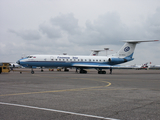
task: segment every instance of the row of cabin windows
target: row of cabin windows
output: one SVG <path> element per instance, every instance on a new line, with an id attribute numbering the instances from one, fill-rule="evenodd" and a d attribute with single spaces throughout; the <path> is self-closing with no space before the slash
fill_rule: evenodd
<path id="1" fill-rule="evenodd" d="M 55 59 L 55 61 L 87 61 L 87 59 Z M 101 62 L 101 61 L 105 62 L 107 60 L 99 60 L 89 59 L 88 61 L 92 62 L 91 61 Z M 52 59 L 51 59 L 52 61 L 54 60 Z"/>

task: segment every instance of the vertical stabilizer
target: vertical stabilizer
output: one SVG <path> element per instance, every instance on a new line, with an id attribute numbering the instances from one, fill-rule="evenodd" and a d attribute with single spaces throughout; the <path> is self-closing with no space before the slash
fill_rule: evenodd
<path id="1" fill-rule="evenodd" d="M 115 56 L 120 58 L 124 58 L 128 57 L 132 58 L 136 45 L 137 44 L 143 42 L 151 42 L 160 41 L 158 40 L 144 40 L 146 41 L 138 40 L 126 40 L 123 42 L 126 42 L 122 47 L 117 53 L 112 56 Z"/>
<path id="2" fill-rule="evenodd" d="M 128 43 L 125 43 L 122 47 L 117 53 L 117 55 L 121 58 L 127 57 L 131 57 L 132 58 L 135 48 L 137 43 L 132 43 L 126 42 Z"/>

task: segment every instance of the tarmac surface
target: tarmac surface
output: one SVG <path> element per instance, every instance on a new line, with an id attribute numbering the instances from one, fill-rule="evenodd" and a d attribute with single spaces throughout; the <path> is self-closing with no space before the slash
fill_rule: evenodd
<path id="1" fill-rule="evenodd" d="M 40 72 L 40 68 L 35 70 L 35 74 L 31 74 L 29 69 L 16 69 L 16 71 L 8 73 L 4 73 L 0 74 L 0 120 L 67 120 L 101 120 L 105 119 L 110 120 L 160 120 L 160 70 L 113 70 L 113 74 L 109 74 L 109 70 L 106 70 L 107 74 L 97 74 L 97 71 L 93 70 L 88 70 L 88 74 L 83 74 L 75 73 L 75 69 L 70 70 L 69 72 L 60 71 L 49 71 L 48 69 L 44 69 L 44 72 Z M 20 70 L 23 71 L 21 75 L 19 72 Z"/>

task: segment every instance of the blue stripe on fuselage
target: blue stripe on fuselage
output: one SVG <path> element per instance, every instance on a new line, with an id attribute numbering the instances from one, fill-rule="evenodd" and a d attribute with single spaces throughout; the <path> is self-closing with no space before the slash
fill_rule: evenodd
<path id="1" fill-rule="evenodd" d="M 97 62 L 71 62 L 57 61 L 29 61 L 25 62 L 27 61 L 23 62 L 21 60 L 21 65 L 24 66 L 28 65 L 26 66 L 28 67 L 35 66 L 39 67 L 43 66 L 44 67 L 71 67 L 74 65 L 72 64 L 77 64 L 82 65 L 80 64 L 85 65 L 101 65 L 99 66 L 103 65 L 101 66 L 106 65 L 115 65 L 113 63 L 107 62 L 101 62 L 103 63 Z"/>

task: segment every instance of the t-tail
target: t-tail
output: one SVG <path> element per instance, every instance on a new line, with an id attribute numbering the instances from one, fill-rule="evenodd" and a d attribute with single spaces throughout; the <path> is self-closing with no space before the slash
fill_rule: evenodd
<path id="1" fill-rule="evenodd" d="M 146 41 L 138 40 L 126 40 L 123 42 L 126 42 L 119 51 L 114 54 L 110 55 L 109 58 L 110 56 L 109 61 L 112 62 L 117 63 L 121 63 L 130 61 L 134 59 L 133 56 L 136 45 L 137 44 L 143 42 L 151 42 L 160 41 L 158 40 L 144 40 Z"/>

